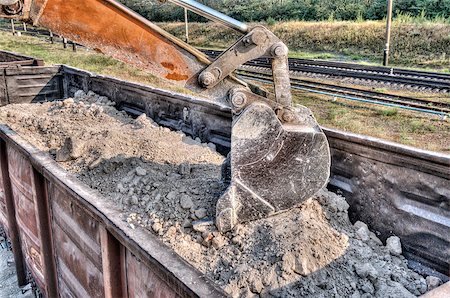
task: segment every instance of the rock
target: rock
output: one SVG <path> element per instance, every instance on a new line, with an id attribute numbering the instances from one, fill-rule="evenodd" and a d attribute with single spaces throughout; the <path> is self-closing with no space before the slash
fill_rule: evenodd
<path id="1" fill-rule="evenodd" d="M 172 191 L 168 193 L 166 197 L 168 200 L 173 201 L 174 201 L 175 197 L 176 198 L 178 194 L 176 191 Z"/>
<path id="2" fill-rule="evenodd" d="M 148 202 L 145 208 L 145 212 L 149 212 L 153 207 L 153 203 L 152 202 Z"/>
<path id="3" fill-rule="evenodd" d="M 183 136 L 182 138 L 182 142 L 183 142 L 189 145 L 197 145 L 200 144 L 191 138 L 192 137 L 187 136 Z"/>
<path id="4" fill-rule="evenodd" d="M 182 224 L 183 229 L 184 228 L 188 228 L 192 227 L 192 223 L 191 220 L 187 219 L 185 219 Z"/>
<path id="5" fill-rule="evenodd" d="M 357 230 L 361 228 L 362 227 L 364 227 L 368 229 L 368 227 L 365 223 L 360 221 L 356 221 L 354 224 L 355 229 Z"/>
<path id="6" fill-rule="evenodd" d="M 308 260 L 306 257 L 301 256 L 297 256 L 295 260 L 295 264 L 293 269 L 295 273 L 305 276 L 309 275 L 312 271 L 309 267 Z"/>
<path id="7" fill-rule="evenodd" d="M 369 263 L 365 263 L 363 264 L 355 264 L 354 267 L 355 267 L 355 271 L 359 277 L 360 276 L 362 278 L 374 278 L 378 277 L 378 273 L 376 269 Z"/>
<path id="8" fill-rule="evenodd" d="M 442 280 L 440 278 L 433 276 L 427 276 L 426 279 L 427 289 L 428 291 L 432 290 L 436 288 L 442 284 Z"/>
<path id="9" fill-rule="evenodd" d="M 60 149 L 56 151 L 56 158 L 55 158 L 57 162 L 64 162 L 68 161 L 72 159 L 71 154 L 72 147 L 72 143 L 71 138 L 66 138 L 63 145 Z"/>
<path id="10" fill-rule="evenodd" d="M 349 205 L 345 199 L 344 197 L 339 196 L 335 196 L 336 199 L 335 200 L 336 207 L 339 212 L 345 212 L 349 209 Z"/>
<path id="11" fill-rule="evenodd" d="M 386 239 L 386 247 L 391 254 L 397 256 L 401 255 L 402 254 L 402 250 L 400 238 L 396 236 L 392 236 Z"/>
<path id="12" fill-rule="evenodd" d="M 365 293 L 373 294 L 375 291 L 373 284 L 368 280 L 366 279 L 361 279 L 359 282 L 359 289 Z"/>
<path id="13" fill-rule="evenodd" d="M 361 295 L 358 290 L 354 290 L 356 291 L 349 297 L 352 298 L 360 298 L 361 296 Z"/>
<path id="14" fill-rule="evenodd" d="M 238 236 L 233 237 L 231 241 L 233 242 L 231 243 L 241 246 L 242 244 L 242 237 L 238 235 Z"/>
<path id="15" fill-rule="evenodd" d="M 194 207 L 194 205 L 192 201 L 191 197 L 187 196 L 189 195 L 184 194 L 180 199 L 180 204 L 183 209 L 190 209 Z"/>
<path id="16" fill-rule="evenodd" d="M 401 284 L 397 282 L 393 281 L 388 281 L 387 285 L 385 285 L 379 288 L 376 293 L 376 297 L 382 298 L 389 297 L 395 298 L 399 297 L 406 298 L 411 298 L 416 297 L 411 293 Z"/>
<path id="17" fill-rule="evenodd" d="M 207 144 L 207 145 L 211 150 L 216 151 L 216 145 L 215 144 L 210 142 L 210 143 Z"/>
<path id="18" fill-rule="evenodd" d="M 130 204 L 133 205 L 137 205 L 139 204 L 139 200 L 137 196 L 135 195 L 133 195 L 130 200 Z"/>
<path id="19" fill-rule="evenodd" d="M 377 237 L 375 233 L 371 232 L 369 232 L 369 236 L 371 240 L 375 242 L 377 244 L 381 246 L 383 245 L 382 241 Z"/>
<path id="20" fill-rule="evenodd" d="M 162 229 L 163 228 L 161 223 L 157 222 L 156 222 L 152 225 L 152 229 L 155 233 L 159 233 Z"/>
<path id="21" fill-rule="evenodd" d="M 175 237 L 176 233 L 176 228 L 173 226 L 169 227 L 169 228 L 164 235 L 164 237 L 168 238 L 172 238 Z"/>
<path id="22" fill-rule="evenodd" d="M 259 294 L 263 290 L 264 286 L 261 281 L 259 277 L 254 274 L 250 277 L 249 282 L 249 287 L 251 292 Z"/>
<path id="23" fill-rule="evenodd" d="M 191 171 L 191 165 L 188 163 L 183 163 L 179 165 L 178 173 L 181 175 L 186 176 L 190 175 Z"/>
<path id="24" fill-rule="evenodd" d="M 219 235 L 215 237 L 212 240 L 212 246 L 216 249 L 218 249 L 222 247 L 226 244 L 225 239 L 223 236 Z"/>
<path id="25" fill-rule="evenodd" d="M 140 176 L 144 176 L 148 173 L 147 172 L 144 168 L 140 167 L 138 167 L 135 169 L 136 175 Z"/>
<path id="26" fill-rule="evenodd" d="M 203 240 L 201 244 L 206 247 L 209 247 L 212 243 L 212 241 L 214 237 L 212 233 L 208 232 L 206 232 L 203 236 Z"/>
<path id="27" fill-rule="evenodd" d="M 196 209 L 194 212 L 195 216 L 199 219 L 203 219 L 207 214 L 207 210 L 204 208 L 199 208 L 201 209 Z"/>
<path id="28" fill-rule="evenodd" d="M 134 122 L 140 126 L 140 128 L 146 127 L 148 125 L 154 126 L 151 119 L 147 118 L 147 115 L 144 113 L 143 113 L 135 119 Z"/>
<path id="29" fill-rule="evenodd" d="M 228 284 L 224 287 L 224 291 L 230 295 L 230 297 L 234 298 L 238 298 L 239 296 L 239 287 L 234 283 L 232 284 Z"/>
<path id="30" fill-rule="evenodd" d="M 361 240 L 365 242 L 369 240 L 370 238 L 370 233 L 367 227 L 368 226 L 361 226 L 360 228 L 356 230 L 356 237 Z"/>
<path id="31" fill-rule="evenodd" d="M 69 98 L 64 100 L 63 101 L 63 106 L 64 106 L 66 107 L 71 105 L 74 104 L 74 100 L 73 98 Z"/>
<path id="32" fill-rule="evenodd" d="M 415 280 L 415 287 L 417 292 L 418 290 L 418 295 L 425 294 L 423 293 L 427 292 L 427 284 L 425 279 L 421 277 L 420 278 Z"/>
<path id="33" fill-rule="evenodd" d="M 282 258 L 282 270 L 287 273 L 291 273 L 294 269 L 296 260 L 294 255 L 292 253 L 288 252 L 284 254 Z"/>
<path id="34" fill-rule="evenodd" d="M 125 193 L 126 191 L 126 190 L 122 183 L 119 182 L 116 187 L 116 191 L 121 193 Z"/>
<path id="35" fill-rule="evenodd" d="M 211 220 L 200 220 L 192 222 L 192 227 L 194 231 L 203 233 L 204 232 L 211 229 L 214 225 L 214 222 Z"/>
<path id="36" fill-rule="evenodd" d="M 82 90 L 77 90 L 74 94 L 74 98 L 77 99 L 82 98 L 86 96 L 86 93 Z"/>
<path id="37" fill-rule="evenodd" d="M 262 281 L 265 286 L 268 286 L 276 282 L 277 275 L 276 274 L 275 269 L 273 266 L 269 271 L 262 275 L 263 276 L 263 280 Z"/>

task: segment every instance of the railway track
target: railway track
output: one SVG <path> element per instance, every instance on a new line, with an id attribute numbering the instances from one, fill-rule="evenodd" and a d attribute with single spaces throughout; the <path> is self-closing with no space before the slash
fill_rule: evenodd
<path id="1" fill-rule="evenodd" d="M 443 102 L 410 97 L 401 96 L 361 89 L 341 86 L 308 80 L 295 78 L 291 78 L 291 85 L 293 89 L 301 90 L 350 100 L 374 104 L 378 104 L 421 112 L 439 115 L 445 117 L 450 115 L 450 104 Z M 271 74 L 260 72 L 238 71 L 238 76 L 248 80 L 248 79 L 270 84 L 273 82 Z"/>
<path id="2" fill-rule="evenodd" d="M 292 73 L 312 73 L 335 77 L 344 77 L 381 82 L 386 84 L 393 85 L 407 86 L 430 90 L 434 90 L 446 92 L 450 92 L 450 74 L 430 72 L 374 66 L 369 66 L 351 63 L 315 60 L 311 60 L 294 58 L 289 58 L 289 66 Z M 267 57 L 262 57 L 248 62 L 245 66 L 258 67 L 263 69 L 271 67 L 271 59 Z M 221 54 L 221 51 L 210 50 L 202 49 L 203 52 L 212 58 L 215 58 Z"/>

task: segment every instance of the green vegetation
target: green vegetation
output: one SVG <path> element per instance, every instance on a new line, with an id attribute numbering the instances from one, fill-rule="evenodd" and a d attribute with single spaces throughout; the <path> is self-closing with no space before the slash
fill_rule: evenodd
<path id="1" fill-rule="evenodd" d="M 272 0 L 268 1 L 258 0 L 198 0 L 203 3 L 234 18 L 244 21 L 266 21 L 270 24 L 274 20 L 283 21 L 296 20 L 311 21 L 326 20 L 330 21 L 339 20 L 382 20 L 386 14 L 386 0 L 366 0 L 362 1 L 346 0 Z M 395 0 L 393 9 L 395 17 L 422 20 L 420 19 L 443 21 L 448 21 L 450 17 L 450 0 Z M 152 0 L 119 0 L 124 4 L 151 20 L 159 22 L 180 21 L 184 20 L 184 13 L 182 8 L 178 8 L 168 2 L 162 4 Z M 204 21 L 204 19 L 190 12 L 190 20 L 195 21 Z"/>
<path id="2" fill-rule="evenodd" d="M 394 116 L 398 114 L 398 109 L 396 108 L 387 108 L 385 109 L 381 109 L 378 111 L 377 112 L 379 115 L 388 117 L 390 116 Z"/>
<path id="3" fill-rule="evenodd" d="M 352 22 L 348 21 L 330 22 L 313 22 L 293 21 L 278 23 L 268 27 L 288 45 L 291 52 L 295 57 L 316 58 L 324 58 L 324 54 L 334 59 L 343 56 L 352 60 L 365 60 L 369 62 L 381 62 L 384 46 L 385 23 L 381 21 Z M 450 23 L 407 23 L 403 22 L 393 22 L 390 59 L 391 64 L 432 68 L 439 67 L 446 71 L 450 69 Z M 191 43 L 196 46 L 219 48 L 225 48 L 232 44 L 239 36 L 236 32 L 217 24 L 191 23 L 189 27 Z M 183 23 L 159 23 L 160 27 L 183 39 L 185 27 Z"/>

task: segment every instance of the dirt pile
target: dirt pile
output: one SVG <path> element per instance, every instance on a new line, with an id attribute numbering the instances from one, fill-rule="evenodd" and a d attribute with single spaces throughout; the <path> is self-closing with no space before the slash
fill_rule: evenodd
<path id="1" fill-rule="evenodd" d="M 351 225 L 347 213 L 348 205 L 344 198 L 324 190 L 300 206 L 282 214 L 236 227 L 233 231 L 222 235 L 216 229 L 213 222 L 216 201 L 226 187 L 220 180 L 220 166 L 224 158 L 214 151 L 214 146 L 158 126 L 143 115 L 134 120 L 118 111 L 108 99 L 91 93 L 87 95 L 80 91 L 75 98 L 53 103 L 12 105 L 0 108 L 0 121 L 7 124 L 37 147 L 50 152 L 63 167 L 74 173 L 85 183 L 115 202 L 125 215 L 131 228 L 145 228 L 158 235 L 162 241 L 195 267 L 222 287 L 234 297 L 279 297 L 300 296 L 323 297 L 340 296 L 363 297 L 408 297 L 425 293 L 428 289 L 426 280 L 406 267 L 406 261 L 401 254 L 401 246 L 398 237 L 390 238 L 386 246 L 361 221 Z"/>

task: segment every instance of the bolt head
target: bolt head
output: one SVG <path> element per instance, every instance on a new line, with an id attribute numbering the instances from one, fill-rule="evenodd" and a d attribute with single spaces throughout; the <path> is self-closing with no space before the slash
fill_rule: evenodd
<path id="1" fill-rule="evenodd" d="M 204 86 L 205 87 L 211 86 L 216 80 L 215 76 L 210 72 L 205 72 L 200 74 L 199 79 L 200 84 Z"/>
<path id="2" fill-rule="evenodd" d="M 247 98 L 245 94 L 241 92 L 237 92 L 233 94 L 231 99 L 232 103 L 235 107 L 243 107 L 241 106 L 245 105 Z"/>
<path id="3" fill-rule="evenodd" d="M 266 33 L 260 30 L 256 30 L 256 31 L 252 33 L 250 37 L 251 43 L 252 43 L 259 46 L 259 45 L 263 45 L 265 42 L 267 37 Z"/>
<path id="4" fill-rule="evenodd" d="M 272 55 L 278 57 L 282 56 L 286 56 L 288 54 L 288 50 L 286 46 L 283 44 L 276 44 L 272 49 Z"/>
<path id="5" fill-rule="evenodd" d="M 296 118 L 292 111 L 286 110 L 285 110 L 282 115 L 282 120 L 288 123 L 294 122 Z"/>

